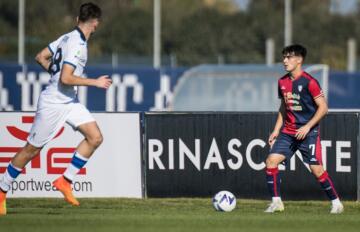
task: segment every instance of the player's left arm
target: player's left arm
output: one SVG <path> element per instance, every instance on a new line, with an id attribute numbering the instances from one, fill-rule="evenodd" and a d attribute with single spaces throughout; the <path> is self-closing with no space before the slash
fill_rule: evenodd
<path id="1" fill-rule="evenodd" d="M 317 109 L 313 117 L 302 127 L 298 129 L 296 134 L 296 138 L 300 140 L 304 139 L 312 128 L 319 123 L 322 118 L 326 115 L 328 111 L 328 107 L 322 90 L 317 80 L 315 79 L 311 79 L 307 87 L 310 95 L 311 95 L 317 107 Z"/>
<path id="2" fill-rule="evenodd" d="M 112 81 L 109 77 L 108 75 L 104 75 L 100 76 L 95 79 L 91 78 L 85 78 L 78 76 L 74 75 L 75 68 L 71 65 L 67 63 L 66 63 L 64 64 L 63 64 L 60 76 L 60 80 L 62 84 L 73 86 L 93 86 L 106 89 L 109 88 L 112 83 Z"/>
<path id="3" fill-rule="evenodd" d="M 38 52 L 35 58 L 36 62 L 42 66 L 42 68 L 46 70 L 46 71 L 50 71 L 49 70 L 51 63 L 51 61 L 52 53 L 48 47 L 47 47 Z"/>
<path id="4" fill-rule="evenodd" d="M 327 114 L 328 110 L 328 106 L 324 96 L 322 95 L 314 99 L 316 106 L 317 104 L 317 109 L 315 114 L 307 124 L 306 124 L 302 127 L 298 129 L 296 135 L 295 135 L 297 139 L 301 140 L 305 138 L 311 129 L 312 128 L 317 124 L 318 124 L 323 117 Z"/>

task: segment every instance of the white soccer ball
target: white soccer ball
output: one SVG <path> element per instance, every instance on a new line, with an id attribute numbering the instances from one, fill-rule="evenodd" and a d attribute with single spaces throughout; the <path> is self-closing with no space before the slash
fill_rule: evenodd
<path id="1" fill-rule="evenodd" d="M 233 210 L 236 206 L 236 199 L 234 195 L 231 192 L 227 191 L 220 191 L 213 197 L 212 202 L 214 207 L 216 211 L 222 211 L 229 212 Z"/>

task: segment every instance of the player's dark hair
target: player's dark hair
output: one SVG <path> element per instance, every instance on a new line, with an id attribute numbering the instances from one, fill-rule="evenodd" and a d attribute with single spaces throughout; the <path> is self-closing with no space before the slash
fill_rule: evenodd
<path id="1" fill-rule="evenodd" d="M 80 6 L 79 15 L 78 17 L 80 22 L 85 22 L 91 19 L 100 19 L 101 17 L 101 12 L 102 14 L 100 7 L 97 6 L 97 5 L 90 2 L 89 3 L 85 3 Z"/>
<path id="2" fill-rule="evenodd" d="M 295 56 L 300 56 L 304 59 L 306 58 L 307 52 L 306 48 L 304 46 L 297 44 L 293 44 L 295 45 L 285 46 L 287 47 L 283 48 L 282 53 L 283 55 L 292 54 L 297 55 Z"/>

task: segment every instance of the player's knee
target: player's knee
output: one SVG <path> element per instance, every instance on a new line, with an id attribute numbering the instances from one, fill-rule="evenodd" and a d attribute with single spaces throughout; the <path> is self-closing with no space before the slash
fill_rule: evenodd
<path id="1" fill-rule="evenodd" d="M 275 159 L 270 156 L 268 157 L 267 158 L 265 162 L 266 164 L 267 169 L 268 168 L 274 168 L 278 166 L 278 162 L 275 160 L 277 159 Z"/>
<path id="2" fill-rule="evenodd" d="M 96 147 L 100 146 L 102 144 L 103 140 L 103 137 L 100 133 L 95 139 L 95 143 Z"/>
<path id="3" fill-rule="evenodd" d="M 89 138 L 88 139 L 89 143 L 94 147 L 96 148 L 102 144 L 103 140 L 103 136 L 99 133 L 95 135 L 94 135 Z"/>
<path id="4" fill-rule="evenodd" d="M 265 162 L 266 163 L 266 167 L 269 168 L 270 165 L 271 167 L 272 162 L 270 158 L 268 157 Z"/>

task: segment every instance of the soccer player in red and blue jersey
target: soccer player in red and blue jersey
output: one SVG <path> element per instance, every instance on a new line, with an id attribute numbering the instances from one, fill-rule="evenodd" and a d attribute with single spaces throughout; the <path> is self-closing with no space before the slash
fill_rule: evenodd
<path id="1" fill-rule="evenodd" d="M 266 175 L 268 188 L 272 198 L 272 202 L 264 212 L 271 213 L 284 210 L 284 206 L 281 200 L 280 189 L 281 180 L 278 169 L 278 165 L 284 161 L 290 159 L 298 149 L 301 153 L 305 162 L 309 164 L 311 171 L 315 176 L 328 197 L 331 201 L 332 205 L 330 213 L 338 214 L 343 212 L 344 208 L 339 198 L 329 174 L 324 169 L 322 163 L 319 122 L 327 113 L 328 109 L 326 101 L 320 86 L 316 79 L 302 70 L 302 65 L 307 53 L 304 47 L 296 44 L 284 48 L 282 52 L 284 68 L 287 74 L 278 80 L 278 92 L 281 103 L 275 127 L 268 140 L 271 148 L 270 153 L 266 160 Z"/>

